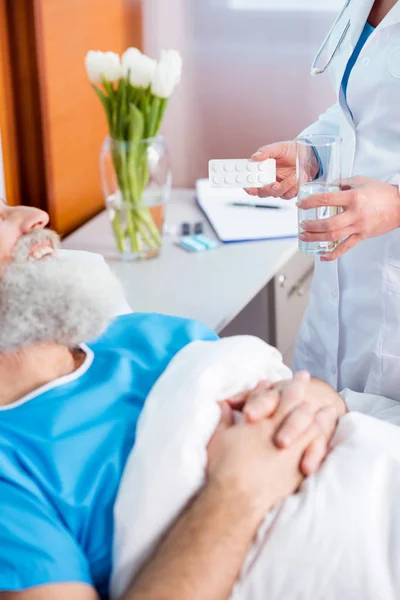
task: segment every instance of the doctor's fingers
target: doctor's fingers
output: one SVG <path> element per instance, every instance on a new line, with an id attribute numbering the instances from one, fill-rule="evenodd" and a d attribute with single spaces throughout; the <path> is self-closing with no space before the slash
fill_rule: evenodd
<path id="1" fill-rule="evenodd" d="M 288 192 L 281 196 L 281 198 L 286 200 L 290 200 L 296 197 L 298 193 L 298 190 L 297 185 L 292 188 Z"/>
<path id="2" fill-rule="evenodd" d="M 323 233 L 315 233 L 305 232 L 300 234 L 299 237 L 302 241 L 309 242 L 317 242 L 338 241 L 343 240 L 354 234 L 356 230 L 354 226 L 353 226 L 336 231 Z"/>
<path id="3" fill-rule="evenodd" d="M 316 233 L 333 232 L 349 228 L 355 221 L 356 217 L 352 211 L 345 211 L 335 216 L 327 218 L 321 218 L 313 220 L 304 220 L 300 225 L 303 230 L 309 233 Z"/>
<path id="4" fill-rule="evenodd" d="M 320 259 L 323 262 L 330 262 L 338 259 L 341 257 L 359 243 L 364 238 L 359 234 L 353 234 L 345 240 L 332 252 L 321 256 Z"/>
<path id="5" fill-rule="evenodd" d="M 279 198 L 281 197 L 280 188 L 280 184 L 278 183 L 274 183 L 274 184 L 266 186 L 262 188 L 258 188 L 257 196 L 260 198 L 266 198 L 268 197 Z"/>
<path id="6" fill-rule="evenodd" d="M 372 179 L 365 176 L 361 176 L 357 175 L 352 177 L 343 179 L 340 186 L 342 190 L 348 190 L 360 188 L 365 186 L 370 183 L 377 183 Z"/>
<path id="7" fill-rule="evenodd" d="M 253 196 L 258 196 L 259 189 L 257 188 L 244 188 L 244 190 L 248 195 Z"/>
<path id="8" fill-rule="evenodd" d="M 356 193 L 353 189 L 348 191 L 328 192 L 317 194 L 313 194 L 308 197 L 298 201 L 297 206 L 304 210 L 325 206 L 346 208 L 353 203 Z"/>
<path id="9" fill-rule="evenodd" d="M 251 157 L 252 160 L 257 161 L 263 161 L 272 158 L 278 160 L 283 158 L 287 156 L 295 148 L 295 144 L 292 142 L 278 142 L 266 145 L 258 149 Z"/>
<path id="10" fill-rule="evenodd" d="M 295 173 L 279 182 L 277 182 L 271 185 L 259 189 L 259 197 L 263 198 L 271 196 L 277 198 L 284 198 L 284 196 L 294 188 L 297 190 L 297 178 Z"/>

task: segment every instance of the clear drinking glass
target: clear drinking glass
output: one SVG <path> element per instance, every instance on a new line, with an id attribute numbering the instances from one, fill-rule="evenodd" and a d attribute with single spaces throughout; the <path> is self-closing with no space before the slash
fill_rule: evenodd
<path id="1" fill-rule="evenodd" d="M 341 138 L 327 135 L 310 135 L 305 138 L 296 139 L 297 147 L 297 167 L 298 201 L 315 194 L 340 191 L 341 179 Z M 301 222 L 332 217 L 338 214 L 338 207 L 323 207 L 306 210 L 299 209 L 298 213 L 299 223 L 299 234 L 303 232 L 300 226 Z M 305 242 L 299 239 L 299 250 L 305 253 L 322 254 L 332 252 L 337 246 L 339 242 L 326 241 L 322 242 Z"/>

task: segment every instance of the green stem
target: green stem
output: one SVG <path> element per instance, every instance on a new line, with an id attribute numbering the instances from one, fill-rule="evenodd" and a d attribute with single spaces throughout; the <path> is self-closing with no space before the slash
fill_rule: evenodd
<path id="1" fill-rule="evenodd" d="M 160 233 L 158 229 L 155 224 L 150 211 L 148 208 L 142 208 L 136 212 L 136 216 L 143 224 L 146 228 L 156 246 L 157 247 L 161 247 L 162 242 Z"/>
<path id="2" fill-rule="evenodd" d="M 121 217 L 121 211 L 116 209 L 114 218 L 112 220 L 112 224 L 114 235 L 117 245 L 117 247 L 120 253 L 124 253 L 124 234 L 122 226 Z"/>
<path id="3" fill-rule="evenodd" d="M 138 254 L 142 251 L 142 240 L 150 250 L 161 247 L 162 243 L 160 232 L 155 224 L 149 208 L 143 204 L 143 195 L 149 181 L 148 156 L 148 145 L 143 143 L 131 144 L 125 142 L 117 143 L 117 148 L 112 148 L 112 155 L 115 170 L 124 205 L 126 226 L 126 233 L 122 232 L 121 217 L 120 213 L 117 220 L 113 223 L 114 233 L 119 251 L 123 251 L 124 237 L 128 238 L 131 251 Z"/>
<path id="4" fill-rule="evenodd" d="M 124 142 L 121 146 L 120 154 L 121 158 L 121 171 L 120 173 L 122 182 L 122 186 L 120 185 L 122 195 L 126 210 L 126 218 L 127 234 L 130 243 L 130 247 L 133 252 L 140 252 L 140 239 L 137 233 L 132 213 L 131 212 L 131 205 L 133 201 L 132 186 L 131 188 L 129 158 L 127 158 L 128 150 L 127 152 Z"/>
<path id="5" fill-rule="evenodd" d="M 140 223 L 139 226 L 139 230 L 142 237 L 145 243 L 148 247 L 150 249 L 154 249 L 158 248 L 162 244 L 155 244 L 151 238 L 148 234 L 146 227 L 140 226 Z"/>

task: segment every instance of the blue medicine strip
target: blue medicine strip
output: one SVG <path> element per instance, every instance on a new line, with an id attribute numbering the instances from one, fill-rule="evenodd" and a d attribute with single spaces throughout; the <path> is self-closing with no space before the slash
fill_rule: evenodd
<path id="1" fill-rule="evenodd" d="M 188 251 L 197 253 L 200 252 L 205 252 L 211 250 L 216 249 L 219 245 L 217 241 L 206 236 L 201 234 L 194 236 L 185 236 L 181 237 L 178 243 L 179 246 Z"/>
<path id="2" fill-rule="evenodd" d="M 218 243 L 216 240 L 209 238 L 202 234 L 197 234 L 194 238 L 196 241 L 203 245 L 206 250 L 210 250 L 214 249 L 218 247 Z"/>
<path id="3" fill-rule="evenodd" d="M 204 245 L 197 241 L 194 237 L 190 236 L 183 236 L 179 241 L 179 245 L 186 250 L 192 252 L 202 252 L 206 250 L 204 246 Z"/>

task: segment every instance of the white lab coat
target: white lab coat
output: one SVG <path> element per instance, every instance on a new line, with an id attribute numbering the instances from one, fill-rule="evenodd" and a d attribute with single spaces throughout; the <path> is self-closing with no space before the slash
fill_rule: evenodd
<path id="1" fill-rule="evenodd" d="M 337 389 L 349 388 L 358 392 L 366 392 L 400 400 L 400 230 L 396 229 L 388 234 L 363 241 L 339 260 L 331 263 L 316 262 L 316 269 L 310 299 L 297 344 L 294 369 L 308 369 L 312 374 L 325 380 Z M 351 19 L 351 29 L 328 70 L 338 97 L 337 104 L 320 117 L 306 132 L 340 135 L 343 141 L 342 177 L 362 175 L 397 184 L 400 171 L 400 0 L 367 41 L 352 72 L 348 85 L 347 100 L 353 115 L 352 119 L 341 88 L 343 74 L 373 5 L 373 0 L 352 0 L 333 33 L 330 46 L 332 52 L 347 22 Z"/>

